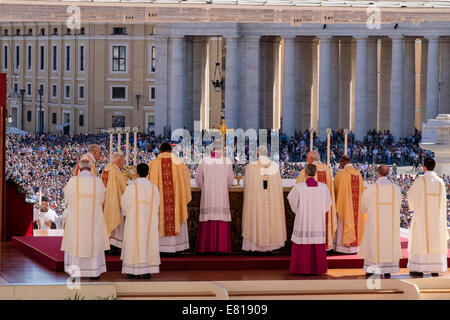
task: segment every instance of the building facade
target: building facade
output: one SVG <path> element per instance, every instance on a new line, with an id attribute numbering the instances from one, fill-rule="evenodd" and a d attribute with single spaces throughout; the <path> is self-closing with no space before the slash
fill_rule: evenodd
<path id="1" fill-rule="evenodd" d="M 193 129 L 196 120 L 203 129 L 218 128 L 223 115 L 229 128 L 256 128 L 279 129 L 291 136 L 295 131 L 313 128 L 323 137 L 327 128 L 348 128 L 361 138 L 369 129 L 390 130 L 396 138 L 410 134 L 424 122 L 440 113 L 450 113 L 450 14 L 445 21 L 414 22 L 413 15 L 398 23 L 387 22 L 374 29 L 365 21 L 351 21 L 340 18 L 339 13 L 333 13 L 333 22 L 289 23 L 263 23 L 255 16 L 255 22 L 239 22 L 222 21 L 200 22 L 158 22 L 150 23 L 88 22 L 79 29 L 69 30 L 65 23 L 16 22 L 0 23 L 0 72 L 7 73 L 9 95 L 8 108 L 12 121 L 11 125 L 32 133 L 42 131 L 52 133 L 70 133 L 93 132 L 119 126 L 139 127 L 142 132 L 154 131 L 158 134 L 166 134 L 177 128 Z M 221 90 L 214 90 L 212 80 L 223 79 Z M 196 8 L 185 7 L 184 15 L 195 12 Z M 41 114 L 39 89 L 43 89 Z"/>

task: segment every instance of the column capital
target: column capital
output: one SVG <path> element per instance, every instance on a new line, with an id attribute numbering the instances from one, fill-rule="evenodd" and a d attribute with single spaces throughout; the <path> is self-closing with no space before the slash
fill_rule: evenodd
<path id="1" fill-rule="evenodd" d="M 241 39 L 242 38 L 238 35 L 223 35 L 223 38 L 227 41 L 237 41 Z"/>
<path id="2" fill-rule="evenodd" d="M 243 38 L 247 41 L 259 41 L 261 37 L 261 35 L 244 35 Z"/>
<path id="3" fill-rule="evenodd" d="M 290 40 L 294 41 L 297 37 L 296 35 L 286 34 L 281 34 L 280 37 L 284 40 Z"/>
<path id="4" fill-rule="evenodd" d="M 360 41 L 368 41 L 369 39 L 370 38 L 366 35 L 354 35 L 353 37 L 357 42 Z"/>
<path id="5" fill-rule="evenodd" d="M 320 41 L 321 42 L 330 42 L 333 36 L 331 35 L 318 35 L 317 37 Z"/>
<path id="6" fill-rule="evenodd" d="M 393 41 L 400 41 L 404 40 L 404 36 L 402 35 L 389 35 L 388 37 Z"/>
<path id="7" fill-rule="evenodd" d="M 183 41 L 184 39 L 184 35 L 171 35 L 170 38 L 173 41 Z"/>
<path id="8" fill-rule="evenodd" d="M 438 35 L 427 35 L 423 37 L 428 40 L 430 42 L 438 42 L 440 40 L 440 36 Z"/>

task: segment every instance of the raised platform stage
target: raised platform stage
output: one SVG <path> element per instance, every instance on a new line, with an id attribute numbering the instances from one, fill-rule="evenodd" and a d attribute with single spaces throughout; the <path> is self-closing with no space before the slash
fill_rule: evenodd
<path id="1" fill-rule="evenodd" d="M 253 269 L 257 270 L 266 269 L 289 269 L 290 256 L 285 254 L 281 255 L 258 255 L 252 254 L 210 255 L 194 254 L 190 252 L 185 252 L 176 257 L 161 257 L 161 271 L 176 270 L 246 270 Z M 15 248 L 54 271 L 64 272 L 64 253 L 60 250 L 62 237 L 13 237 L 11 241 Z M 338 269 L 363 268 L 363 259 L 355 255 L 330 254 L 327 258 L 328 260 L 328 268 L 333 269 Z M 115 256 L 106 256 L 107 268 L 108 271 L 121 271 L 122 263 L 119 255 Z M 401 238 L 402 249 L 404 258 L 400 260 L 400 268 L 406 268 L 408 255 L 407 250 L 407 239 Z M 450 251 L 447 259 L 450 265 Z"/>

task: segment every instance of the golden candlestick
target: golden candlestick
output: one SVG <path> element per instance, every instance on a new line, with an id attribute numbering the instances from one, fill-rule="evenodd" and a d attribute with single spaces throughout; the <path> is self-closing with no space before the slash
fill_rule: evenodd
<path id="1" fill-rule="evenodd" d="M 122 153 L 121 148 L 121 134 L 122 130 L 121 128 L 117 128 L 118 140 L 117 152 Z"/>

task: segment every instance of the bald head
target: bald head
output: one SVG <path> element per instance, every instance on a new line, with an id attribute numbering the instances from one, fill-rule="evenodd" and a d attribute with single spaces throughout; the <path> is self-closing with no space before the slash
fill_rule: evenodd
<path id="1" fill-rule="evenodd" d="M 318 152 L 315 150 L 311 150 L 313 151 L 308 152 L 306 159 L 306 161 L 308 164 L 312 164 L 315 161 L 320 161 L 320 157 Z"/>
<path id="2" fill-rule="evenodd" d="M 121 169 L 123 168 L 124 164 L 124 158 L 122 154 L 120 153 L 114 153 L 111 158 L 111 163 L 116 165 Z"/>
<path id="3" fill-rule="evenodd" d="M 101 147 L 97 144 L 92 144 L 88 146 L 88 152 L 92 154 L 96 160 L 100 160 L 101 156 Z"/>
<path id="4" fill-rule="evenodd" d="M 389 167 L 385 165 L 380 165 L 377 170 L 379 178 L 380 177 L 386 177 L 388 175 L 389 171 Z"/>

